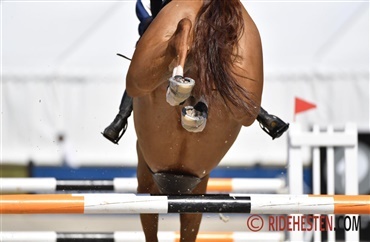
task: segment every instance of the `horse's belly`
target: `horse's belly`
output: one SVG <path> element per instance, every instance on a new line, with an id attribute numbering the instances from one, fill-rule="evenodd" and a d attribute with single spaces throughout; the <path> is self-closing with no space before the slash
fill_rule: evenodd
<path id="1" fill-rule="evenodd" d="M 171 172 L 192 174 L 201 177 L 207 175 L 218 164 L 234 142 L 240 130 L 241 126 L 227 118 L 223 117 L 219 117 L 210 113 L 206 128 L 201 133 L 191 133 L 185 130 L 181 125 L 180 116 L 182 106 L 176 107 L 172 107 L 165 103 L 152 102 L 151 97 L 135 99 L 134 110 L 135 127 L 139 146 L 146 162 L 153 172 Z"/>

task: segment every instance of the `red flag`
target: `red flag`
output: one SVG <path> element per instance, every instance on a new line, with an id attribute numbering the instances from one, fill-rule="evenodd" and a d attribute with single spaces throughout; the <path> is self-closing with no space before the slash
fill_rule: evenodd
<path id="1" fill-rule="evenodd" d="M 295 107 L 294 118 L 296 114 L 302 112 L 315 108 L 316 108 L 316 105 L 312 103 L 306 101 L 302 99 L 295 97 Z"/>

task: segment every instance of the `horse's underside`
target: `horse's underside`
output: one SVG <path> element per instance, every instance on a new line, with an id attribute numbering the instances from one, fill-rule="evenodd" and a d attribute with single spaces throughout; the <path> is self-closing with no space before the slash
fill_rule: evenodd
<path id="1" fill-rule="evenodd" d="M 204 4 L 202 0 L 196 1 L 172 0 L 158 15 L 138 43 L 127 77 L 127 91 L 134 99 L 134 117 L 137 140 L 138 163 L 137 172 L 139 193 L 162 194 L 205 194 L 210 171 L 217 166 L 234 142 L 242 126 L 248 126 L 256 119 L 260 106 L 263 78 L 261 45 L 257 28 L 238 0 L 219 0 Z M 214 38 L 206 35 L 197 41 L 196 30 L 200 20 L 207 21 L 208 10 L 212 8 L 214 13 L 221 20 L 227 18 L 222 14 L 232 14 L 234 10 L 241 18 L 233 20 L 243 24 L 244 30 L 242 34 L 226 33 L 231 38 L 235 35 L 237 39 L 236 45 L 228 46 L 226 42 L 224 48 L 232 48 L 232 53 L 237 53 L 238 57 L 229 56 L 222 61 L 228 60 L 232 70 L 225 68 L 223 76 L 233 81 L 250 95 L 248 100 L 241 98 L 248 107 L 244 110 L 223 94 L 220 90 L 230 86 L 215 83 L 212 90 L 204 92 L 203 77 L 200 68 L 208 68 L 199 65 L 196 46 L 196 42 Z M 195 241 L 202 214 L 180 214 L 181 230 L 181 241 Z M 146 240 L 152 242 L 157 241 L 158 215 L 142 214 L 141 219 Z M 225 64 L 217 58 L 225 52 L 204 49 L 202 53 L 208 52 L 210 65 Z M 189 83 L 184 76 L 195 81 L 193 87 L 189 88 Z M 200 12 L 206 16 L 201 19 Z M 207 72 L 213 72 L 211 67 Z M 221 27 L 226 23 L 220 22 Z M 212 22 L 206 24 L 212 26 Z"/>

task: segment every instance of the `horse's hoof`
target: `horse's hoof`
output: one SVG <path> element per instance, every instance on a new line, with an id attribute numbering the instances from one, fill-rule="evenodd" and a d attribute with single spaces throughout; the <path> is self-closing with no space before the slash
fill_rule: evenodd
<path id="1" fill-rule="evenodd" d="M 208 114 L 208 109 L 206 105 L 202 102 L 198 102 L 194 107 L 192 106 L 187 106 L 182 109 L 182 116 L 181 121 L 183 128 L 190 132 L 202 132 L 204 129 L 206 125 Z"/>
<path id="2" fill-rule="evenodd" d="M 166 97 L 166 101 L 172 106 L 176 106 L 180 104 L 190 97 L 193 88 L 195 84 L 195 82 L 193 79 L 186 77 L 185 78 L 181 76 L 175 76 L 170 78 L 169 79 L 169 86 L 167 90 Z"/>

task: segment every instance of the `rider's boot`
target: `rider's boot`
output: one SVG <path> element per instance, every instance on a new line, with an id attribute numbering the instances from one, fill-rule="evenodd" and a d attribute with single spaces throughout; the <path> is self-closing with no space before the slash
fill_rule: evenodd
<path id="1" fill-rule="evenodd" d="M 119 112 L 116 116 L 113 122 L 106 128 L 102 134 L 106 138 L 112 142 L 116 144 L 118 144 L 119 141 L 125 132 L 127 128 L 127 120 L 128 118 L 131 114 L 133 110 L 133 101 L 132 97 L 128 96 L 126 92 L 127 91 L 125 91 L 120 104 Z"/>
<path id="2" fill-rule="evenodd" d="M 289 128 L 289 123 L 286 123 L 283 121 L 278 117 L 270 114 L 261 107 L 259 113 L 257 117 L 257 121 L 259 122 L 262 129 L 273 138 L 273 139 L 278 138 Z"/>

